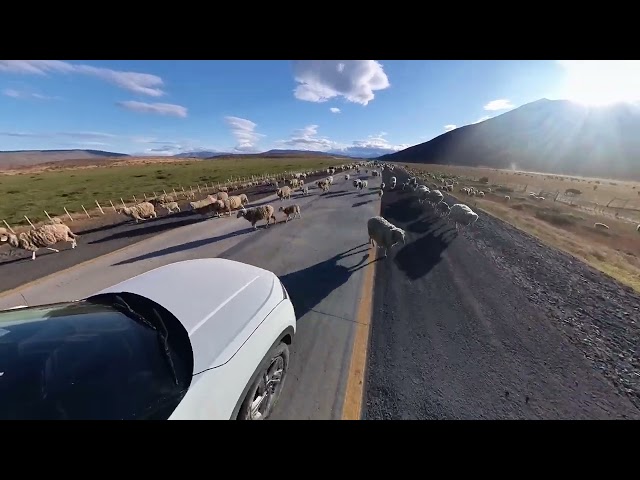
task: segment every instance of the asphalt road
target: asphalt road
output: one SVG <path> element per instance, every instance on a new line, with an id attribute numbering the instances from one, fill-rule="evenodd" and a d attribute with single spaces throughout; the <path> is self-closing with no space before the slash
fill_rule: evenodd
<path id="1" fill-rule="evenodd" d="M 217 256 L 241 261 L 271 270 L 281 278 L 291 297 L 298 317 L 298 330 L 292 350 L 290 374 L 273 417 L 283 419 L 324 419 L 341 418 L 350 365 L 357 311 L 360 304 L 364 267 L 369 263 L 369 249 L 367 243 L 366 219 L 378 213 L 380 202 L 375 190 L 357 191 L 341 174 L 333 176 L 336 180 L 330 192 L 322 195 L 314 186 L 311 195 L 281 202 L 273 196 L 258 203 L 270 202 L 276 209 L 295 202 L 302 206 L 302 218 L 255 231 L 245 219 L 230 218 L 199 221 L 175 228 L 182 221 L 176 218 L 156 223 L 165 231 L 127 247 L 30 284 L 0 297 L 0 309 L 25 303 L 37 304 L 81 298 L 103 288 L 162 265 L 182 260 Z M 35 261 L 22 262 L 24 268 L 33 270 L 42 266 L 49 259 L 43 256 Z M 135 234 L 135 228 L 109 234 L 112 238 L 99 243 L 118 242 L 114 237 Z M 74 251 L 47 256 L 62 258 L 78 253 Z M 370 188 L 381 183 L 379 179 L 369 179 Z M 283 213 L 275 212 L 279 221 L 283 220 Z"/>
<path id="2" fill-rule="evenodd" d="M 639 312 L 640 295 L 566 255 L 542 245 L 537 240 L 482 212 L 475 226 L 457 235 L 453 225 L 439 219 L 400 190 L 383 194 L 382 215 L 407 232 L 407 246 L 394 247 L 388 259 L 376 263 L 376 276 L 364 419 L 583 419 L 640 418 Z M 398 169 L 394 170 L 399 184 L 408 177 Z M 383 179 L 389 185 L 389 173 L 385 172 Z"/>

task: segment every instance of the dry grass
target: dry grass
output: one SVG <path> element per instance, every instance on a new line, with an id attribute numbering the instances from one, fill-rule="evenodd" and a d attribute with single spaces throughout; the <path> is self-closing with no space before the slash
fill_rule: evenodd
<path id="1" fill-rule="evenodd" d="M 532 200 L 527 196 L 528 191 L 537 191 L 536 187 L 547 189 L 549 185 L 568 184 L 557 179 L 557 175 L 546 181 L 543 174 L 527 174 L 528 189 L 522 192 L 508 192 L 514 184 L 512 179 L 522 177 L 512 172 L 475 168 L 450 167 L 434 165 L 409 165 L 414 170 L 458 176 L 458 182 L 453 193 L 461 202 L 468 204 L 473 208 L 478 208 L 536 237 L 545 243 L 572 255 L 595 268 L 640 292 L 640 234 L 636 230 L 636 224 L 620 218 L 606 217 L 596 211 L 568 205 L 548 198 L 543 201 Z M 477 182 L 482 177 L 489 177 L 489 185 L 501 186 L 506 190 L 495 194 L 487 193 L 484 198 L 468 196 L 459 190 L 464 186 L 474 186 L 485 191 L 488 185 Z M 602 186 L 610 194 L 622 195 L 626 191 L 635 192 L 637 183 L 610 181 L 616 185 Z M 609 230 L 598 230 L 593 227 L 595 222 L 601 222 L 609 226 Z M 567 188 L 577 188 L 587 193 L 583 187 L 569 181 Z M 595 179 L 581 179 L 579 185 L 596 181 Z M 505 193 L 511 197 L 510 201 L 505 201 Z M 590 198 L 601 198 L 592 193 Z"/>

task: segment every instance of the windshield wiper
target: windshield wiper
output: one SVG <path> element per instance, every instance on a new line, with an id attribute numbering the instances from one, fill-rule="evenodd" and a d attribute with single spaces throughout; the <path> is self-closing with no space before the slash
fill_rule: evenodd
<path id="1" fill-rule="evenodd" d="M 150 322 L 143 316 L 134 310 L 121 296 L 116 294 L 114 295 L 116 302 L 115 306 L 120 308 L 120 310 L 124 310 L 123 313 L 131 318 L 135 321 L 139 322 L 155 331 L 157 333 L 160 347 L 167 362 L 173 377 L 174 382 L 177 386 L 179 382 L 168 343 L 168 331 L 162 318 L 155 308 L 151 309 L 160 328 L 158 328 Z"/>

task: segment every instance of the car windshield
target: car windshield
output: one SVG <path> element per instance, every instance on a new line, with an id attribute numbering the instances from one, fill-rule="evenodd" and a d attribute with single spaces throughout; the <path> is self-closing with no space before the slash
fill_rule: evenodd
<path id="1" fill-rule="evenodd" d="M 113 419 L 166 418 L 186 392 L 184 365 L 178 356 L 172 355 L 172 362 L 167 362 L 167 355 L 154 328 L 113 306 L 85 301 L 11 310 L 0 312 L 0 419 Z"/>

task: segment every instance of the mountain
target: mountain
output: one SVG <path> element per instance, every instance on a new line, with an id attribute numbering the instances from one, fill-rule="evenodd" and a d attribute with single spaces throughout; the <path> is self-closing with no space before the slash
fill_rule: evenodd
<path id="1" fill-rule="evenodd" d="M 597 177 L 640 179 L 640 108 L 636 105 L 622 104 L 600 107 L 588 107 L 563 100 L 541 99 L 480 123 L 462 127 L 443 134 L 429 141 L 392 154 L 381 156 L 380 160 L 399 162 L 489 167 Z"/>
<path id="2" fill-rule="evenodd" d="M 228 156 L 234 154 L 227 152 L 222 152 L 208 151 L 197 151 L 185 152 L 173 155 L 173 157 L 180 158 L 199 158 L 203 159 L 208 158 L 213 158 L 221 156 Z"/>
<path id="3" fill-rule="evenodd" d="M 74 160 L 99 160 L 108 158 L 127 157 L 130 155 L 119 153 L 96 150 L 29 150 L 7 151 L 0 151 L 0 168 L 7 169 L 32 166 L 41 164 Z"/>

